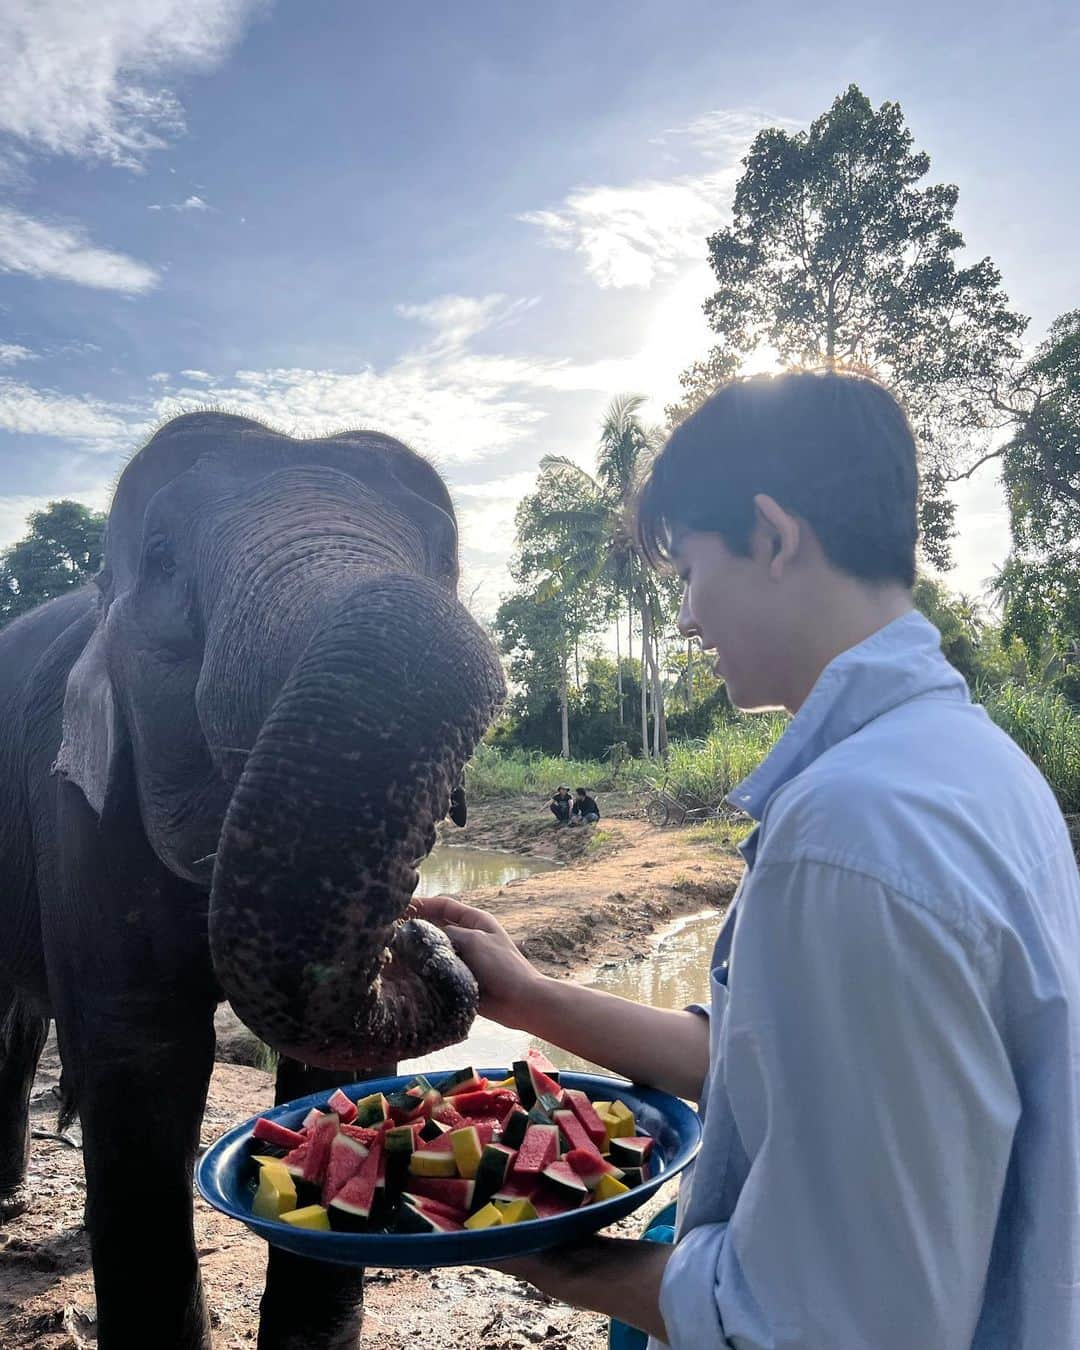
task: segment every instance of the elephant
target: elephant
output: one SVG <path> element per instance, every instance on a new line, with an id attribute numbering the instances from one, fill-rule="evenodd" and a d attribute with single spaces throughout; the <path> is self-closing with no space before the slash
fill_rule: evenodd
<path id="1" fill-rule="evenodd" d="M 455 512 L 443 479 L 425 459 L 388 435 L 360 430 L 301 440 L 244 417 L 206 410 L 177 417 L 158 429 L 121 472 L 108 514 L 103 566 L 93 583 L 47 602 L 0 631 L 0 914 L 8 937 L 0 947 L 0 1220 L 25 1208 L 30 1088 L 50 1017 L 56 1025 L 67 1099 L 82 1121 L 89 1229 L 101 1350 L 208 1350 L 210 1336 L 193 1237 L 192 1174 L 214 1053 L 213 1012 L 226 997 L 246 1024 L 280 1053 L 276 1101 L 340 1084 L 462 1039 L 477 1009 L 477 985 L 441 931 L 410 915 L 417 870 L 447 812 L 463 822 L 462 770 L 506 694 L 499 661 L 487 636 L 457 598 L 459 563 Z M 356 1346 L 362 1321 L 363 1271 L 300 1259 L 270 1247 L 258 1342 L 262 1350 Z"/>

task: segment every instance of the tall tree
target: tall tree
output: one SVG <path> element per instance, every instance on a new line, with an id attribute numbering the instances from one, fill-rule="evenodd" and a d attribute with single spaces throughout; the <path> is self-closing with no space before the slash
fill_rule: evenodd
<path id="1" fill-rule="evenodd" d="M 52 502 L 28 516 L 28 534 L 0 554 L 0 626 L 47 600 L 86 583 L 101 567 L 106 516 L 70 499 Z"/>
<path id="2" fill-rule="evenodd" d="M 736 189 L 732 223 L 708 239 L 709 259 L 719 287 L 703 307 L 719 341 L 710 354 L 682 375 L 685 399 L 667 411 L 676 422 L 697 406 L 757 348 L 771 344 L 786 364 L 857 365 L 878 373 L 904 399 L 924 457 L 923 541 L 928 556 L 938 564 L 947 561 L 954 509 L 944 496 L 945 479 L 978 454 L 1002 419 L 994 395 L 1008 379 L 1027 320 L 1009 307 L 998 270 L 988 258 L 960 266 L 963 238 L 953 222 L 959 191 L 951 184 L 922 184 L 930 168 L 929 156 L 916 150 L 898 103 L 884 102 L 877 110 L 853 84 L 804 132 L 764 129 L 753 139 Z"/>
<path id="3" fill-rule="evenodd" d="M 1012 437 L 992 453 L 999 459 L 1010 509 L 1013 549 L 994 585 L 1003 602 L 1005 636 L 1019 636 L 1033 655 L 1048 647 L 1057 658 L 1058 669 L 1080 687 L 1080 309 L 1060 316 L 1016 382 L 1011 398 L 1017 426 Z"/>
<path id="4" fill-rule="evenodd" d="M 560 532 L 558 547 L 543 559 L 550 571 L 544 595 L 561 588 L 570 594 L 599 596 L 618 627 L 624 596 L 627 606 L 629 649 L 632 645 L 634 611 L 640 620 L 643 675 L 641 689 L 641 727 L 643 754 L 659 753 L 666 747 L 663 694 L 657 655 L 658 640 L 670 608 L 665 592 L 640 556 L 627 526 L 627 507 L 656 446 L 658 433 L 647 431 L 638 414 L 644 400 L 639 396 L 624 396 L 613 401 L 602 424 L 595 478 L 567 456 L 547 456 L 542 462 L 542 479 L 560 484 L 561 503 L 542 520 L 547 527 Z M 654 731 L 650 748 L 647 704 L 650 689 L 653 701 Z"/>

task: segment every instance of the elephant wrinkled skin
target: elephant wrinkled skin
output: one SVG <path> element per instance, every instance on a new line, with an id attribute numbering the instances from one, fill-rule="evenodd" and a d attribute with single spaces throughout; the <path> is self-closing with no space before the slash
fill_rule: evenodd
<path id="1" fill-rule="evenodd" d="M 50 1016 L 56 1020 L 67 1088 L 83 1122 L 87 1204 L 102 1349 L 208 1350 L 210 1340 L 192 1235 L 191 1176 L 214 1051 L 213 1010 L 226 996 L 250 1028 L 281 1052 L 277 1100 L 341 1082 L 463 1038 L 476 1011 L 477 985 L 439 931 L 406 916 L 417 870 L 445 814 L 464 823 L 460 773 L 505 693 L 498 662 L 485 636 L 458 601 L 457 525 L 445 485 L 427 462 L 390 437 L 360 431 L 299 441 L 239 417 L 204 412 L 177 418 L 159 430 L 123 471 L 109 514 L 104 565 L 95 585 L 49 602 L 0 632 L 0 908 L 9 938 L 0 950 L 0 1221 L 25 1205 L 28 1094 Z M 263 1349 L 355 1346 L 361 1321 L 362 1273 L 271 1252 L 258 1342 Z M 154 1233 L 154 1261 L 132 1261 L 148 1225 Z"/>

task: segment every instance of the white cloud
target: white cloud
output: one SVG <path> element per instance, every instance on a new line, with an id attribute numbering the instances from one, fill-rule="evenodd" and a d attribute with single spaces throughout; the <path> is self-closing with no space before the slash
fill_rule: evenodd
<path id="1" fill-rule="evenodd" d="M 544 210 L 522 214 L 522 221 L 540 226 L 553 246 L 575 250 L 584 256 L 587 271 L 602 287 L 650 287 L 657 278 L 674 273 L 685 260 L 705 255 L 705 237 L 724 220 L 735 180 L 733 170 L 663 180 L 644 180 L 621 187 L 601 186 L 578 189 L 569 194 L 560 211 Z"/>
<path id="2" fill-rule="evenodd" d="M 38 389 L 6 377 L 0 377 L 0 431 L 52 437 L 77 443 L 86 449 L 108 451 L 130 441 L 134 424 L 124 416 L 124 410 L 96 399 L 65 395 L 55 391 Z"/>
<path id="3" fill-rule="evenodd" d="M 164 208 L 159 204 L 151 204 L 147 206 L 147 210 L 153 212 L 159 212 Z"/>
<path id="4" fill-rule="evenodd" d="M 148 378 L 151 383 L 160 384 L 165 384 L 169 382 L 171 376 L 166 372 L 154 372 Z"/>
<path id="5" fill-rule="evenodd" d="M 211 383 L 213 380 L 213 376 L 207 372 L 196 369 L 185 369 L 180 372 L 181 375 L 189 380 L 201 383 Z M 152 381 L 159 382 L 167 381 L 169 376 L 159 373 L 150 377 Z"/>
<path id="6" fill-rule="evenodd" d="M 434 346 L 438 349 L 461 349 L 478 333 L 494 326 L 504 324 L 536 302 L 521 300 L 510 303 L 503 294 L 494 293 L 480 297 L 473 297 L 449 294 L 421 304 L 401 304 L 396 307 L 397 313 L 404 317 L 416 320 L 435 331 Z"/>
<path id="7" fill-rule="evenodd" d="M 571 191 L 559 208 L 530 211 L 518 219 L 541 227 L 551 245 L 582 254 L 587 272 L 603 287 L 649 287 L 659 278 L 676 274 L 688 260 L 705 258 L 707 236 L 727 220 L 742 157 L 756 132 L 766 125 L 794 125 L 786 119 L 739 109 L 711 111 L 683 127 L 674 128 L 653 139 L 656 144 L 668 145 L 674 140 L 688 143 L 696 156 L 711 162 L 707 171 L 641 179 L 628 184 L 586 186 Z"/>
<path id="8" fill-rule="evenodd" d="M 0 30 L 0 68 L 6 73 L 0 85 L 0 130 L 32 150 L 102 159 L 137 170 L 148 154 L 185 129 L 182 108 L 163 82 L 184 73 L 210 71 L 228 54 L 256 5 L 252 0 L 98 0 L 94 5 L 74 5 L 68 0 L 39 0 L 7 6 Z"/>
<path id="9" fill-rule="evenodd" d="M 36 354 L 29 349 L 18 344 L 6 343 L 0 343 L 0 365 L 13 365 L 21 361 L 37 359 Z"/>
<path id="10" fill-rule="evenodd" d="M 196 195 L 190 195 L 183 202 L 171 205 L 170 209 L 179 212 L 188 212 L 192 211 L 201 212 L 206 212 L 211 209 L 207 203 L 200 197 Z"/>
<path id="11" fill-rule="evenodd" d="M 151 267 L 124 254 L 94 246 L 79 226 L 47 224 L 5 207 L 0 207 L 0 271 L 24 273 L 33 277 L 67 281 L 94 288 L 134 293 L 145 292 L 157 283 L 157 275 Z"/>

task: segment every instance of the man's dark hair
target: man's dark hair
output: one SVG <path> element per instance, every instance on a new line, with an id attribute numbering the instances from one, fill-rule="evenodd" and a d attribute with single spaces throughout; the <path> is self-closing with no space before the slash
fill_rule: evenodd
<path id="1" fill-rule="evenodd" d="M 801 371 L 735 380 L 722 387 L 674 431 L 654 463 L 634 505 L 634 530 L 641 549 L 654 566 L 669 564 L 681 533 L 696 531 L 719 534 L 733 554 L 748 556 L 755 519 L 754 495 L 767 493 L 785 510 L 808 522 L 831 565 L 862 581 L 914 584 L 918 485 L 915 441 L 904 411 L 885 386 L 864 375 Z"/>
<path id="2" fill-rule="evenodd" d="M 576 794 L 583 796 L 587 795 L 587 789 L 583 787 L 577 787 L 575 790 Z"/>

